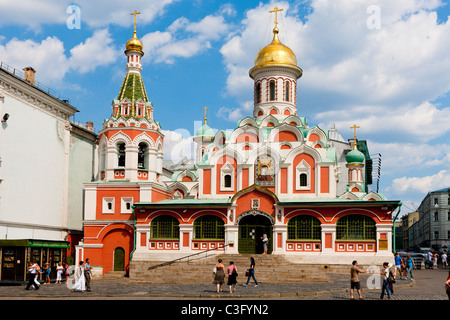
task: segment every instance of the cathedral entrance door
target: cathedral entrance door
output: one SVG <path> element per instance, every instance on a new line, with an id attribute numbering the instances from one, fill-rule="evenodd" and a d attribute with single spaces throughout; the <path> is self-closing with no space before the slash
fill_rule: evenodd
<path id="1" fill-rule="evenodd" d="M 266 217 L 262 215 L 258 214 L 252 214 L 244 217 L 240 220 L 239 225 L 239 240 L 238 247 L 239 253 L 244 254 L 262 254 L 264 251 L 262 237 L 264 233 L 269 237 L 268 250 L 267 254 L 272 252 L 272 224 L 270 220 Z"/>

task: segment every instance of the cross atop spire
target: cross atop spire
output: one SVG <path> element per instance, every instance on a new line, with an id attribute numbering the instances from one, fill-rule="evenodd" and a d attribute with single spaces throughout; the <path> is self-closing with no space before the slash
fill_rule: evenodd
<path id="1" fill-rule="evenodd" d="M 357 149 L 356 144 L 356 129 L 361 127 L 359 125 L 358 127 L 355 123 L 354 126 L 353 126 L 349 128 L 354 129 L 354 140 L 353 149 L 355 150 Z"/>
<path id="2" fill-rule="evenodd" d="M 281 11 L 283 11 L 283 9 L 279 9 L 276 5 L 274 8 L 274 9 L 269 11 L 269 13 L 275 13 L 275 19 L 274 24 L 275 22 L 275 28 L 277 28 L 278 21 L 277 20 L 277 13 Z"/>
<path id="3" fill-rule="evenodd" d="M 136 9 L 134 12 L 129 15 L 134 15 L 134 33 L 136 33 L 136 18 L 138 14 L 141 14 L 141 12 L 137 12 Z"/>
<path id="4" fill-rule="evenodd" d="M 205 107 L 201 109 L 205 111 L 204 120 L 204 124 L 208 123 L 207 122 L 207 119 L 206 110 L 210 109 L 209 108 L 205 106 Z"/>

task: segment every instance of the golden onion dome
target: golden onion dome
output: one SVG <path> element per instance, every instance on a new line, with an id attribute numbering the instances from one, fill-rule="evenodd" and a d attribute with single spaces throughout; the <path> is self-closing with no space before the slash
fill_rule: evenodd
<path id="1" fill-rule="evenodd" d="M 134 31 L 133 37 L 127 41 L 126 45 L 126 49 L 129 50 L 143 51 L 143 46 L 142 42 L 138 39 L 136 35 L 136 31 Z"/>
<path id="2" fill-rule="evenodd" d="M 281 43 L 278 37 L 279 30 L 275 27 L 273 30 L 274 35 L 273 39 L 271 43 L 260 50 L 255 59 L 255 66 L 249 71 L 251 72 L 256 69 L 269 66 L 280 65 L 291 67 L 299 72 L 300 77 L 303 71 L 297 66 L 297 60 L 296 56 L 292 50 L 288 47 Z"/>

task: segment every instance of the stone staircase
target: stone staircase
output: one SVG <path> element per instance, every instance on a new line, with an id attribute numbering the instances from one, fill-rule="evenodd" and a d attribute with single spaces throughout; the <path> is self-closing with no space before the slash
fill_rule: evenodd
<path id="1" fill-rule="evenodd" d="M 256 263 L 255 272 L 255 276 L 258 282 L 285 283 L 328 282 L 327 274 L 328 270 L 319 265 L 312 265 L 298 264 L 290 262 L 280 255 L 257 255 L 235 254 L 219 254 L 203 259 L 187 261 L 181 261 L 159 267 L 164 262 L 158 261 L 135 261 L 130 263 L 130 269 L 129 280 L 135 282 L 158 283 L 176 283 L 180 284 L 195 283 L 212 283 L 214 276 L 212 271 L 218 259 L 222 259 L 226 269 L 230 261 L 234 261 L 239 273 L 238 282 L 242 283 L 246 281 L 245 272 L 250 265 L 250 257 L 254 257 Z"/>

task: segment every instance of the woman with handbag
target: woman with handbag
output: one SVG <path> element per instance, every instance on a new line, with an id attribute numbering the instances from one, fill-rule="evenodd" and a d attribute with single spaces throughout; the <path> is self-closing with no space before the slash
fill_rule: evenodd
<path id="1" fill-rule="evenodd" d="M 216 284 L 217 288 L 217 293 L 222 292 L 223 289 L 222 288 L 224 283 L 225 273 L 225 268 L 223 264 L 222 263 L 222 259 L 218 259 L 218 263 L 216 265 L 214 269 L 214 273 L 215 275 L 213 283 Z"/>
<path id="2" fill-rule="evenodd" d="M 228 273 L 228 280 L 227 285 L 229 286 L 230 294 L 236 291 L 235 287 L 237 282 L 237 279 L 236 279 L 238 275 L 236 266 L 235 266 L 233 261 L 230 261 L 230 265 L 227 269 Z"/>
<path id="3" fill-rule="evenodd" d="M 251 277 L 252 277 L 255 282 L 255 287 L 259 286 L 258 285 L 258 283 L 254 275 L 255 267 L 255 261 L 253 257 L 250 258 L 251 263 L 250 267 L 247 271 L 246 274 L 248 277 L 246 284 L 243 285 L 246 286 L 247 286 L 249 282 Z M 248 275 L 247 273 L 248 271 Z"/>

